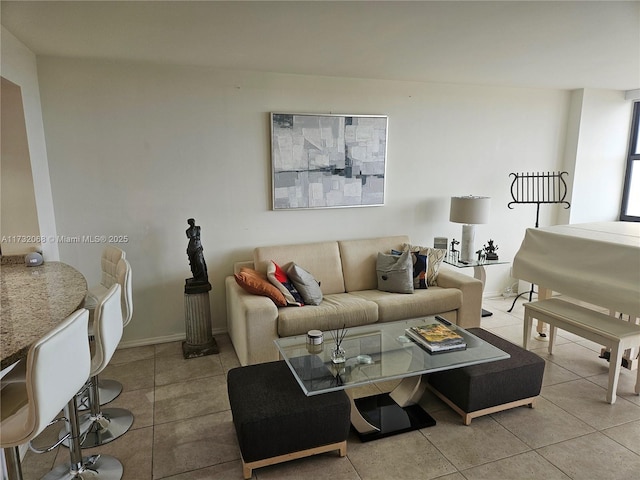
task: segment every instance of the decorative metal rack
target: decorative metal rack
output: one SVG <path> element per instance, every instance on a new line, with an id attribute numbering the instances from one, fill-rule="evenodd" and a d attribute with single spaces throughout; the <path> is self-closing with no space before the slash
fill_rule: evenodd
<path id="1" fill-rule="evenodd" d="M 539 228 L 539 213 L 541 204 L 563 204 L 566 209 L 570 208 L 570 204 L 566 199 L 568 189 L 564 176 L 568 175 L 567 171 L 562 172 L 530 173 L 510 173 L 509 176 L 514 178 L 511 184 L 511 197 L 514 200 L 508 203 L 508 208 L 513 209 L 513 205 L 522 204 L 536 204 L 536 215 L 535 228 Z M 508 312 L 512 311 L 518 298 L 528 292 L 522 292 L 514 299 L 513 303 Z M 531 301 L 534 290 L 534 286 L 532 283 L 529 293 L 529 301 Z"/>
<path id="2" fill-rule="evenodd" d="M 541 204 L 564 204 L 566 209 L 570 208 L 570 203 L 565 200 L 567 195 L 567 185 L 564 177 L 569 172 L 553 172 L 539 173 L 510 173 L 509 176 L 514 178 L 511 184 L 511 194 L 513 201 L 508 203 L 508 208 L 512 209 L 515 204 L 537 204 L 535 228 L 539 227 L 539 210 Z"/>

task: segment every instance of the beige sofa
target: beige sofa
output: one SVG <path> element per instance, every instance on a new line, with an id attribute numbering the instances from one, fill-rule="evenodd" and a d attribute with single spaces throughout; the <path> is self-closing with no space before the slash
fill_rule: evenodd
<path id="1" fill-rule="evenodd" d="M 392 249 L 401 250 L 403 244 L 411 242 L 407 236 L 393 236 L 371 239 L 323 242 L 306 244 L 259 247 L 254 250 L 253 262 L 243 262 L 235 267 L 249 266 L 265 274 L 270 260 L 282 265 L 293 262 L 311 273 L 320 284 L 324 299 L 319 306 L 278 307 L 267 297 L 248 293 L 236 283 L 234 276 L 225 278 L 228 332 L 241 364 L 245 366 L 279 359 L 274 342 L 276 338 L 303 334 L 312 329 L 327 330 L 339 328 L 346 324 L 346 328 L 379 322 L 388 322 L 435 314 L 439 314 L 464 328 L 479 326 L 481 317 L 482 283 L 470 276 L 453 271 L 444 264 L 440 268 L 436 286 L 415 290 L 413 294 L 391 293 L 377 290 L 376 260 L 378 252 L 388 253 Z"/>

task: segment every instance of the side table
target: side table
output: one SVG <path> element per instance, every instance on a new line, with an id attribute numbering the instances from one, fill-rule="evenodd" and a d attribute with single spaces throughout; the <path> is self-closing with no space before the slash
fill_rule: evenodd
<path id="1" fill-rule="evenodd" d="M 504 264 L 510 263 L 511 262 L 500 260 L 482 260 L 478 261 L 476 260 L 467 262 L 456 260 L 449 256 L 444 259 L 444 263 L 460 268 L 474 267 L 474 277 L 482 282 L 484 293 L 484 289 L 486 277 L 486 272 L 484 267 L 489 265 Z M 483 308 L 481 316 L 484 317 L 492 316 L 493 313 Z"/>

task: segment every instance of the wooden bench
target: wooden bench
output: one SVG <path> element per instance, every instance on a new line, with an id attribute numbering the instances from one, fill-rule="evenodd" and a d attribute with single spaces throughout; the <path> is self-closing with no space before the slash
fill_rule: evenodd
<path id="1" fill-rule="evenodd" d="M 550 333 L 548 351 L 552 355 L 556 327 L 600 344 L 611 349 L 609 371 L 609 379 L 606 400 L 613 405 L 616 399 L 616 392 L 621 363 L 622 355 L 625 349 L 640 346 L 640 325 L 616 319 L 605 314 L 571 303 L 555 298 L 535 302 L 525 303 L 523 342 L 524 349 L 528 349 L 532 332 L 533 318 L 537 319 L 550 325 Z M 638 376 L 635 388 L 635 393 L 640 395 L 640 369 L 638 369 Z"/>

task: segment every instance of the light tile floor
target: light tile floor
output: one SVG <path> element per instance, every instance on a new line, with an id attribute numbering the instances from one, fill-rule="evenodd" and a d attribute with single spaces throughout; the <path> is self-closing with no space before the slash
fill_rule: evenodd
<path id="1" fill-rule="evenodd" d="M 427 393 L 421 404 L 437 419 L 437 426 L 362 444 L 354 434 L 349 436 L 347 457 L 329 453 L 256 470 L 253 477 L 259 480 L 277 479 L 330 478 L 334 480 L 415 479 L 471 480 L 480 479 L 571 479 L 636 478 L 640 469 L 640 397 L 633 393 L 636 373 L 622 368 L 617 401 L 613 406 L 605 403 L 608 363 L 598 357 L 600 346 L 565 332 L 560 332 L 553 356 L 547 355 L 545 342 L 534 342 L 533 349 L 547 361 L 541 397 L 534 409 L 523 407 L 476 419 L 468 426 L 441 401 Z M 135 414 L 133 429 L 119 439 L 103 447 L 86 450 L 86 454 L 101 453 L 116 456 L 124 465 L 124 479 L 223 480 L 242 479 L 240 456 L 226 392 L 226 371 L 239 365 L 228 335 L 215 337 L 222 353 L 197 359 L 183 360 L 180 342 L 120 350 L 101 376 L 122 381 L 125 390 L 110 406 L 128 408 Z M 495 314 L 482 320 L 482 327 L 521 345 L 523 308 L 520 300 L 511 314 L 507 312 L 513 299 L 485 299 L 484 306 Z M 26 479 L 41 478 L 53 465 L 68 459 L 68 450 L 62 447 L 48 454 L 38 455 L 28 452 L 22 464 Z M 56 433 L 46 431 L 40 440 L 45 442 Z M 394 385 L 384 384 L 380 389 L 388 390 Z M 370 387 L 361 391 L 363 395 L 372 391 Z"/>

